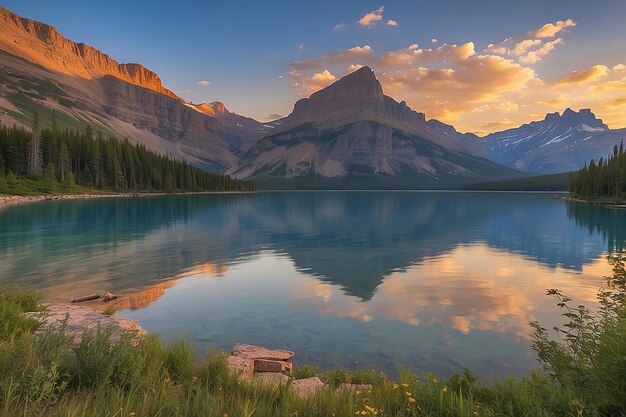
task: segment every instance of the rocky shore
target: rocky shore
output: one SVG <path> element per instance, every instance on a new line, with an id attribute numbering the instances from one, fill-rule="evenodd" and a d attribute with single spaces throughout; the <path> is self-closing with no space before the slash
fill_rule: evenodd
<path id="1" fill-rule="evenodd" d="M 558 197 L 566 201 L 571 201 L 591 204 L 610 207 L 619 208 L 626 208 L 626 203 L 623 202 L 598 200 L 599 201 L 591 200 L 586 200 L 573 197 L 569 195 L 565 195 L 567 196 Z"/>
<path id="2" fill-rule="evenodd" d="M 295 353 L 287 350 L 273 349 L 247 344 L 237 343 L 233 347 L 226 360 L 228 368 L 239 380 L 254 384 L 282 386 L 290 386 L 299 397 L 306 398 L 313 396 L 320 390 L 328 388 L 319 376 L 296 379 L 292 376 L 293 367 L 291 362 Z M 124 334 L 129 333 L 134 335 L 133 343 L 141 343 L 141 339 L 147 335 L 146 330 L 141 327 L 138 322 L 116 317 L 90 307 L 65 304 L 45 305 L 45 311 L 25 314 L 40 321 L 41 325 L 34 333 L 34 337 L 41 337 L 46 331 L 63 329 L 65 334 L 74 338 L 74 343 L 79 344 L 84 332 L 95 331 L 102 327 L 110 331 L 109 341 L 115 344 Z M 351 384 L 343 383 L 336 390 L 337 394 L 343 391 L 356 392 L 366 392 L 371 390 L 372 386 L 368 384 Z"/>
<path id="3" fill-rule="evenodd" d="M 0 208 L 11 205 L 29 203 L 41 201 L 67 200 L 78 199 L 105 198 L 117 198 L 140 197 L 163 195 L 179 195 L 212 194 L 220 194 L 249 193 L 255 191 L 207 191 L 205 192 L 168 193 L 152 193 L 148 192 L 142 193 L 137 193 L 85 194 L 74 194 L 44 195 L 23 196 L 15 195 L 0 195 Z"/>

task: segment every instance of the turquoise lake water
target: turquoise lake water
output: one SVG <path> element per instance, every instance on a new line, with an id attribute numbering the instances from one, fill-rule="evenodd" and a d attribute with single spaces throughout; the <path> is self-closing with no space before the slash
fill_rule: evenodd
<path id="1" fill-rule="evenodd" d="M 343 192 L 274 192 L 220 195 L 163 196 L 42 202 L 0 209 L 0 285 L 12 284 L 42 289 L 50 302 L 65 302 L 78 295 L 107 291 L 126 296 L 117 315 L 139 321 L 142 326 L 170 341 L 183 334 L 203 352 L 209 348 L 228 349 L 235 343 L 243 342 L 296 351 L 295 363 L 311 363 L 323 370 L 337 366 L 379 369 L 394 374 L 398 363 L 419 371 L 433 370 L 445 376 L 466 366 L 482 376 L 522 375 L 537 365 L 530 348 L 530 320 L 538 320 L 549 327 L 560 322 L 554 301 L 545 295 L 546 288 L 559 288 L 576 300 L 593 306 L 596 292 L 612 269 L 606 260 L 609 251 L 622 248 L 626 240 L 626 210 L 563 201 L 553 194 L 371 191 Z"/>

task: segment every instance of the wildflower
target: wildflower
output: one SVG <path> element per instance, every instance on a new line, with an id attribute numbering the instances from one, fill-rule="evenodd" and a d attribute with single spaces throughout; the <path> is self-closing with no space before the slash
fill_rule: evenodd
<path id="1" fill-rule="evenodd" d="M 411 397 L 409 397 L 408 400 L 410 403 L 414 403 L 416 402 L 415 398 Z"/>
<path id="2" fill-rule="evenodd" d="M 196 383 L 198 379 L 196 376 L 193 376 L 192 379 L 192 383 Z"/>
<path id="3" fill-rule="evenodd" d="M 129 415 L 131 417 L 135 416 L 137 414 L 134 412 L 130 412 Z"/>
<path id="4" fill-rule="evenodd" d="M 361 410 L 361 415 L 367 415 L 367 411 L 363 410 L 362 412 Z"/>
<path id="5" fill-rule="evenodd" d="M 475 411 L 474 410 L 473 415 L 478 416 L 479 416 L 479 413 Z"/>
<path id="6" fill-rule="evenodd" d="M 433 378 L 432 381 L 435 385 L 437 383 L 437 379 L 435 378 Z"/>
<path id="7" fill-rule="evenodd" d="M 399 388 L 399 385 L 395 383 L 393 383 L 392 387 L 394 390 Z"/>
<path id="8" fill-rule="evenodd" d="M 406 390 L 405 395 L 410 397 L 411 395 L 412 397 L 412 393 L 407 391 Z"/>
<path id="9" fill-rule="evenodd" d="M 402 387 L 406 387 L 405 388 L 409 386 L 409 384 L 407 383 L 402 383 Z"/>
<path id="10" fill-rule="evenodd" d="M 442 390 L 445 394 L 448 390 L 447 386 L 444 386 L 442 389 Z"/>
<path id="11" fill-rule="evenodd" d="M 360 395 L 361 393 L 361 391 L 357 390 L 356 393 L 356 395 Z"/>

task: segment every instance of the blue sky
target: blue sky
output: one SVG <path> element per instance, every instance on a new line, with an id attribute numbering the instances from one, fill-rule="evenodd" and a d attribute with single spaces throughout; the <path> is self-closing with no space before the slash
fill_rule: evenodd
<path id="1" fill-rule="evenodd" d="M 94 46 L 121 62 L 139 62 L 160 75 L 166 87 L 193 102 L 221 100 L 234 112 L 262 119 L 271 114 L 289 114 L 296 100 L 348 73 L 351 65 L 368 64 L 375 70 L 387 93 L 426 114 L 460 126 L 461 130 L 490 131 L 498 121 L 501 127 L 536 118 L 548 111 L 563 110 L 566 106 L 591 108 L 615 127 L 626 126 L 626 118 L 621 119 L 621 64 L 626 63 L 626 2 L 622 1 L 449 1 L 276 1 L 270 2 L 248 1 L 138 1 L 0 0 L 1 5 L 23 16 L 51 24 L 68 38 Z M 493 55 L 529 71 L 519 71 L 517 81 L 481 87 L 480 80 L 498 77 L 511 68 L 494 58 L 485 65 L 499 66 L 495 73 L 474 74 L 486 63 L 478 62 L 484 55 Z M 387 52 L 412 53 L 422 49 L 440 51 L 436 59 L 419 59 L 398 66 L 383 64 L 379 58 Z M 547 23 L 569 22 L 553 36 L 537 38 L 537 30 Z M 473 54 L 454 59 L 454 51 L 438 49 L 445 45 L 467 45 L 471 42 Z M 580 74 L 601 65 L 587 81 L 564 82 L 575 70 Z M 533 39 L 536 43 L 522 56 L 513 51 L 517 43 Z M 477 84 L 486 94 L 462 94 L 458 97 L 450 92 L 469 90 L 468 82 Z M 464 79 L 426 84 L 427 80 L 455 73 Z M 526 54 L 553 41 L 545 55 L 533 58 Z M 355 47 L 362 48 L 351 62 L 341 54 Z M 294 61 L 312 60 L 306 68 L 294 70 Z M 496 47 L 488 51 L 488 44 L 498 45 L 507 38 L 513 38 L 496 53 Z M 579 101 L 591 88 L 596 88 L 586 103 Z M 359 22 L 368 12 L 381 17 Z M 526 92 L 518 97 L 509 90 Z M 604 88 L 597 85 L 614 82 Z M 205 79 L 209 85 L 197 84 Z M 390 19 L 398 25 L 388 25 Z"/>

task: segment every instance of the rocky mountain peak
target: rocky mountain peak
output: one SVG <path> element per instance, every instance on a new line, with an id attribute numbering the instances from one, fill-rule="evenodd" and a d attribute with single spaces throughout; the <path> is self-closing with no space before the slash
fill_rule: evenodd
<path id="1" fill-rule="evenodd" d="M 608 126 L 600 119 L 599 120 L 590 109 L 581 109 L 577 112 L 568 107 L 561 116 L 559 122 L 569 127 L 581 126 L 585 130 L 593 129 L 604 130 L 608 130 Z"/>
<path id="2" fill-rule="evenodd" d="M 210 105 L 216 113 L 230 113 L 230 112 L 226 107 L 224 103 L 219 101 L 214 101 L 210 103 Z"/>

